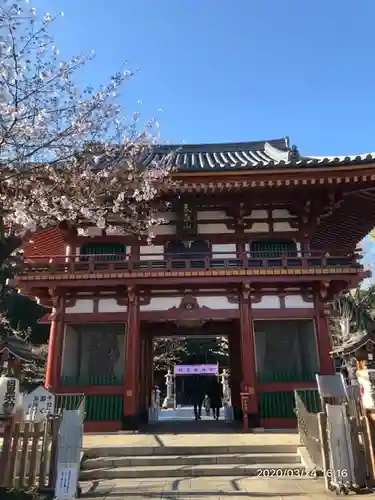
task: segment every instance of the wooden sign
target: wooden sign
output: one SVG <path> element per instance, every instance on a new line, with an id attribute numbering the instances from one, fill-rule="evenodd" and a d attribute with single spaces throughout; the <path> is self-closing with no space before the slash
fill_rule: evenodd
<path id="1" fill-rule="evenodd" d="M 177 232 L 179 237 L 184 238 L 192 236 L 196 236 L 198 227 L 197 224 L 197 215 L 195 207 L 188 203 L 181 203 L 177 208 L 176 212 L 177 218 Z"/>
<path id="2" fill-rule="evenodd" d="M 0 376 L 0 418 L 10 417 L 16 413 L 18 404 L 20 399 L 20 395 L 19 380 L 12 377 Z"/>
<path id="3" fill-rule="evenodd" d="M 45 420 L 48 414 L 52 414 L 54 412 L 55 404 L 55 396 L 44 388 L 45 387 L 40 386 L 30 393 L 24 397 L 24 408 L 25 420 L 29 421 L 40 422 Z"/>

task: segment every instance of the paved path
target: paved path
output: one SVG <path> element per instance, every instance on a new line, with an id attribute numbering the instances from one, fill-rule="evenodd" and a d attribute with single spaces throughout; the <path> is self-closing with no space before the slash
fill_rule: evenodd
<path id="1" fill-rule="evenodd" d="M 91 488 L 91 492 L 87 493 L 90 484 L 82 484 L 84 497 L 101 499 L 116 500 L 127 498 L 134 500 L 158 499 L 169 500 L 175 499 L 184 500 L 240 500 L 246 498 L 260 500 L 331 500 L 336 497 L 334 493 L 324 492 L 323 479 L 272 479 L 237 477 L 203 477 L 199 478 L 158 478 L 145 480 L 129 479 L 106 481 L 101 482 Z"/>
<path id="2" fill-rule="evenodd" d="M 160 409 L 158 417 L 159 421 L 182 420 L 186 420 L 191 421 L 194 417 L 194 406 L 185 406 L 174 409 L 170 409 L 166 410 Z M 201 416 L 202 420 L 213 420 L 213 416 L 211 411 L 209 416 L 206 415 L 204 408 L 202 408 L 202 414 Z M 221 414 L 223 418 L 223 411 L 222 409 Z"/>

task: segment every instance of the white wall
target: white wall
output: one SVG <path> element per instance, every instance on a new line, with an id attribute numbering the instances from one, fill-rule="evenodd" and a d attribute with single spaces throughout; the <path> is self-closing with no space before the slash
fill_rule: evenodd
<path id="1" fill-rule="evenodd" d="M 140 247 L 140 260 L 143 261 L 151 260 L 153 261 L 164 260 L 164 246 L 162 245 L 143 245 L 141 246 Z"/>
<path id="2" fill-rule="evenodd" d="M 232 234 L 236 231 L 233 229 L 228 229 L 226 221 L 229 219 L 225 211 L 219 210 L 208 210 L 204 211 L 197 211 L 198 227 L 198 234 Z M 209 220 L 219 221 L 214 223 L 205 224 L 202 222 Z"/>
<path id="3" fill-rule="evenodd" d="M 224 211 L 218 210 L 208 210 L 204 211 L 198 211 L 197 213 L 197 217 L 198 221 L 211 220 L 216 220 L 220 221 L 221 220 L 225 220 L 228 218 L 226 213 Z"/>
<path id="4" fill-rule="evenodd" d="M 92 313 L 94 310 L 94 303 L 93 299 L 77 299 L 75 305 L 70 307 L 66 307 L 65 309 L 66 313 Z"/>
<path id="5" fill-rule="evenodd" d="M 285 298 L 285 307 L 288 308 L 298 308 L 313 309 L 314 305 L 312 301 L 305 301 L 303 297 L 300 295 L 286 295 Z"/>
<path id="6" fill-rule="evenodd" d="M 178 296 L 176 297 L 155 297 L 151 298 L 150 303 L 146 305 L 140 305 L 140 311 L 146 312 L 149 311 L 163 311 L 168 310 L 174 307 L 178 308 L 183 300 L 183 296 Z M 224 309 L 238 309 L 238 304 L 233 304 L 228 301 L 227 297 L 219 296 L 198 296 L 196 298 L 197 302 L 200 307 L 207 307 L 211 309 L 217 310 Z"/>
<path id="7" fill-rule="evenodd" d="M 101 298 L 98 302 L 98 312 L 101 313 L 111 313 L 126 312 L 127 310 L 127 306 L 125 305 L 120 305 L 118 304 L 116 299 L 114 298 Z"/>
<path id="8" fill-rule="evenodd" d="M 212 244 L 212 258 L 219 258 L 217 259 L 224 258 L 222 259 L 231 258 L 236 258 L 237 254 L 236 249 L 236 245 L 235 243 L 231 243 L 229 244 Z"/>
<path id="9" fill-rule="evenodd" d="M 208 297 L 202 296 L 201 297 L 197 297 L 197 301 L 200 307 L 207 307 L 214 310 L 238 310 L 239 306 L 238 303 L 233 303 L 229 302 L 227 297 L 221 296 L 212 296 Z"/>
<path id="10" fill-rule="evenodd" d="M 98 302 L 98 313 L 108 313 L 127 312 L 127 306 L 118 304 L 116 298 L 100 298 Z M 66 307 L 65 312 L 69 314 L 74 313 L 94 313 L 94 300 L 90 298 L 91 299 L 77 299 L 75 305 L 70 307 Z"/>
<path id="11" fill-rule="evenodd" d="M 181 303 L 183 297 L 181 295 L 176 297 L 155 297 L 151 298 L 150 303 L 146 305 L 140 305 L 140 311 L 161 311 L 170 309 L 174 307 L 178 308 Z"/>
<path id="12" fill-rule="evenodd" d="M 252 309 L 281 309 L 281 304 L 280 297 L 276 295 L 263 295 L 260 302 L 252 302 Z M 285 308 L 292 309 L 290 308 L 311 309 L 315 308 L 313 302 L 309 302 L 304 300 L 303 296 L 296 294 L 285 295 Z"/>
<path id="13" fill-rule="evenodd" d="M 256 219 L 264 219 L 264 222 L 258 220 L 257 222 L 253 223 L 251 228 L 245 228 L 244 233 L 266 233 L 271 230 L 268 218 L 268 210 L 258 210 L 253 210 L 249 216 L 244 219 L 250 221 Z M 290 221 L 273 221 L 273 231 L 280 232 L 297 231 L 298 229 L 292 227 L 291 222 L 297 219 L 288 210 L 284 209 L 273 209 L 272 212 L 272 219 L 276 219 L 285 218 L 290 219 Z"/>
<path id="14" fill-rule="evenodd" d="M 263 297 L 262 295 L 260 302 L 256 302 L 252 303 L 252 309 L 280 309 L 281 305 L 279 296 L 275 295 L 276 296 L 270 295 L 264 295 Z"/>
<path id="15" fill-rule="evenodd" d="M 235 231 L 235 229 L 229 229 L 225 223 L 200 224 L 198 222 L 198 234 L 233 234 Z"/>

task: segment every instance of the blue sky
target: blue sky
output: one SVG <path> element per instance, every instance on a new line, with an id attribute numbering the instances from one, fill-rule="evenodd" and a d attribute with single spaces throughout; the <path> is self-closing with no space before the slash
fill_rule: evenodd
<path id="1" fill-rule="evenodd" d="M 275 138 L 288 135 L 304 154 L 345 154 L 375 150 L 374 130 L 375 96 L 375 40 L 373 34 L 373 21 L 375 17 L 375 2 L 371 0 L 310 0 L 68 0 L 29 0 L 41 10 L 52 12 L 64 11 L 65 16 L 52 27 L 63 55 L 95 50 L 97 57 L 79 77 L 85 83 L 99 84 L 120 67 L 126 58 L 131 68 L 141 68 L 140 72 L 124 90 L 123 103 L 128 111 L 138 110 L 137 100 L 143 100 L 141 111 L 145 118 L 156 117 L 160 121 L 162 140 L 180 143 L 238 141 Z"/>
<path id="2" fill-rule="evenodd" d="M 161 140 L 174 143 L 225 142 L 276 138 L 288 135 L 304 155 L 338 155 L 375 151 L 375 40 L 374 36 L 375 0 L 229 0 L 32 0 L 37 9 L 53 13 L 63 11 L 65 15 L 52 28 L 63 56 L 96 50 L 96 59 L 77 76 L 81 84 L 100 85 L 126 61 L 132 69 L 140 68 L 140 73 L 125 87 L 122 102 L 126 112 L 140 111 L 145 119 L 156 117 L 160 123 Z M 367 241 L 366 254 L 373 253 Z"/>

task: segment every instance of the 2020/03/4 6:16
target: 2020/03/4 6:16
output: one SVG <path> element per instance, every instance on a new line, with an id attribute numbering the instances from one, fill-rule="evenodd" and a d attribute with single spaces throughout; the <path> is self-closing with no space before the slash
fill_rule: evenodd
<path id="1" fill-rule="evenodd" d="M 271 468 L 267 469 L 265 468 L 261 468 L 257 469 L 256 474 L 257 477 L 270 478 L 317 478 L 317 471 L 313 469 L 300 468 Z"/>

